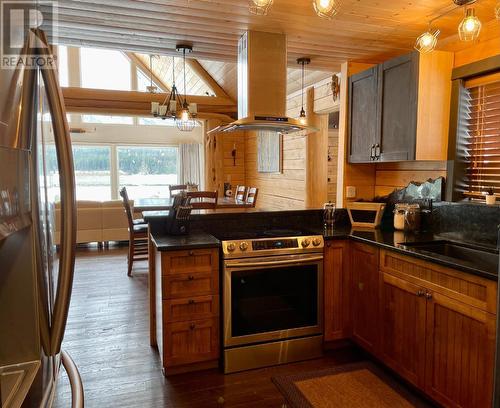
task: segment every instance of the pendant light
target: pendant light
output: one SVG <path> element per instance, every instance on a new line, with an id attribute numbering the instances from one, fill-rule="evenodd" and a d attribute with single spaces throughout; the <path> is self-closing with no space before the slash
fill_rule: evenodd
<path id="1" fill-rule="evenodd" d="M 249 0 L 249 10 L 252 14 L 259 15 L 267 15 L 269 10 L 273 3 L 273 0 Z"/>
<path id="2" fill-rule="evenodd" d="M 310 58 L 304 57 L 297 59 L 297 63 L 301 65 L 301 84 L 302 88 L 301 95 L 301 108 L 299 116 L 299 120 L 302 125 L 306 125 L 307 124 L 307 120 L 306 113 L 304 109 L 304 85 L 305 69 L 305 65 L 307 65 L 311 62 Z"/>
<path id="3" fill-rule="evenodd" d="M 313 7 L 317 15 L 322 18 L 331 19 L 336 15 L 337 15 L 340 9 L 341 5 L 340 0 L 313 0 Z"/>
<path id="4" fill-rule="evenodd" d="M 470 7 L 471 8 L 466 8 L 465 13 L 465 17 L 461 22 L 458 28 L 459 37 L 461 41 L 472 41 L 478 38 L 480 33 L 482 24 L 479 19 L 475 16 L 475 12 L 474 8 Z"/>
<path id="5" fill-rule="evenodd" d="M 178 52 L 183 52 L 183 65 L 184 87 L 184 100 L 182 104 L 180 115 L 176 117 L 176 125 L 180 131 L 191 131 L 194 129 L 196 122 L 191 111 L 190 106 L 187 101 L 187 95 L 186 72 L 186 52 L 192 52 L 192 47 L 188 45 L 178 45 L 176 48 Z"/>
<path id="6" fill-rule="evenodd" d="M 418 51 L 423 54 L 428 53 L 434 50 L 437 44 L 437 38 L 440 34 L 440 30 L 436 29 L 435 30 L 431 29 L 430 24 L 428 30 L 419 36 L 416 41 L 414 48 Z"/>

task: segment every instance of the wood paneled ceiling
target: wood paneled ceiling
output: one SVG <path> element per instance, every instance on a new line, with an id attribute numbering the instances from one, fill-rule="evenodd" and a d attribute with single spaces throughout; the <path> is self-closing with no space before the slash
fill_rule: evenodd
<path id="1" fill-rule="evenodd" d="M 178 42 L 191 42 L 194 48 L 192 57 L 203 60 L 235 62 L 238 38 L 248 29 L 286 33 L 288 38 L 288 55 L 291 67 L 295 67 L 296 58 L 309 55 L 312 59 L 311 70 L 337 71 L 341 62 L 347 60 L 370 62 L 377 62 L 412 49 L 415 39 L 427 26 L 428 20 L 453 7 L 452 0 L 342 0 L 343 6 L 339 15 L 331 21 L 318 18 L 312 9 L 311 0 L 276 0 L 268 16 L 255 16 L 248 13 L 248 0 L 59 0 L 59 42 L 68 45 L 96 46 L 159 54 L 173 54 Z M 442 32 L 441 38 L 449 37 L 454 38 L 458 24 L 463 15 L 460 9 L 438 20 L 436 25 Z M 475 6 L 479 18 L 490 26 L 495 24 L 493 10 L 496 0 L 478 0 Z M 463 46 L 449 41 L 454 47 Z"/>

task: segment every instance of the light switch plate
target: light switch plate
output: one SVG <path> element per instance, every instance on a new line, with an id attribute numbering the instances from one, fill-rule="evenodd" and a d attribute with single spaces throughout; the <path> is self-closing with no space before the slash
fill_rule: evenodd
<path id="1" fill-rule="evenodd" d="M 356 196 L 356 187 L 354 186 L 346 186 L 346 198 L 355 198 Z"/>

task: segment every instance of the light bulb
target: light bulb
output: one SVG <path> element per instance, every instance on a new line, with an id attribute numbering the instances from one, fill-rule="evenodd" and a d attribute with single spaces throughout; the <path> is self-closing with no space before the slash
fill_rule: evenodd
<path id="1" fill-rule="evenodd" d="M 249 10 L 252 14 L 261 15 L 267 15 L 268 12 L 273 2 L 273 0 L 249 0 Z"/>
<path id="2" fill-rule="evenodd" d="M 480 21 L 475 15 L 473 7 L 466 10 L 466 14 L 464 18 L 460 24 L 458 30 L 460 39 L 463 41 L 471 41 L 477 39 L 480 33 L 482 25 Z"/>
<path id="3" fill-rule="evenodd" d="M 181 121 L 185 122 L 189 120 L 189 111 L 185 109 L 184 108 L 181 112 L 181 118 L 180 116 Z"/>
<path id="4" fill-rule="evenodd" d="M 340 9 L 340 0 L 313 0 L 313 7 L 318 16 L 324 18 L 330 19 L 338 13 Z"/>
<path id="5" fill-rule="evenodd" d="M 415 49 L 421 53 L 426 53 L 430 52 L 436 48 L 437 42 L 437 38 L 440 32 L 439 30 L 431 31 L 433 30 L 429 29 L 430 30 L 420 35 L 417 39 L 415 45 Z"/>
<path id="6" fill-rule="evenodd" d="M 302 125 L 306 125 L 307 123 L 307 119 L 305 111 L 303 107 L 302 106 L 299 116 L 299 123 Z"/>

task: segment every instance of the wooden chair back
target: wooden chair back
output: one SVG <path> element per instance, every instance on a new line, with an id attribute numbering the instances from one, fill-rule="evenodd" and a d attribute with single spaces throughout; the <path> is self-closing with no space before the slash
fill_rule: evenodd
<path id="1" fill-rule="evenodd" d="M 255 207 L 258 193 L 258 188 L 254 187 L 250 187 L 248 190 L 247 196 L 245 202 L 247 204 L 253 206 L 251 207 Z"/>
<path id="2" fill-rule="evenodd" d="M 130 203 L 130 202 L 126 188 L 127 187 L 123 187 L 120 191 L 119 193 L 122 198 L 124 207 L 126 213 L 130 231 L 133 231 L 133 225 L 134 227 L 132 209 Z"/>
<path id="3" fill-rule="evenodd" d="M 217 191 L 196 191 L 194 192 L 187 192 L 187 197 L 191 197 L 190 205 L 195 209 L 215 209 L 217 205 L 217 198 L 218 196 Z"/>
<path id="4" fill-rule="evenodd" d="M 186 184 L 182 184 L 180 185 L 169 185 L 169 190 L 170 196 L 177 193 L 179 191 L 187 190 L 187 186 Z"/>
<path id="5" fill-rule="evenodd" d="M 238 185 L 236 188 L 235 196 L 235 200 L 244 202 L 246 198 L 247 187 Z"/>

